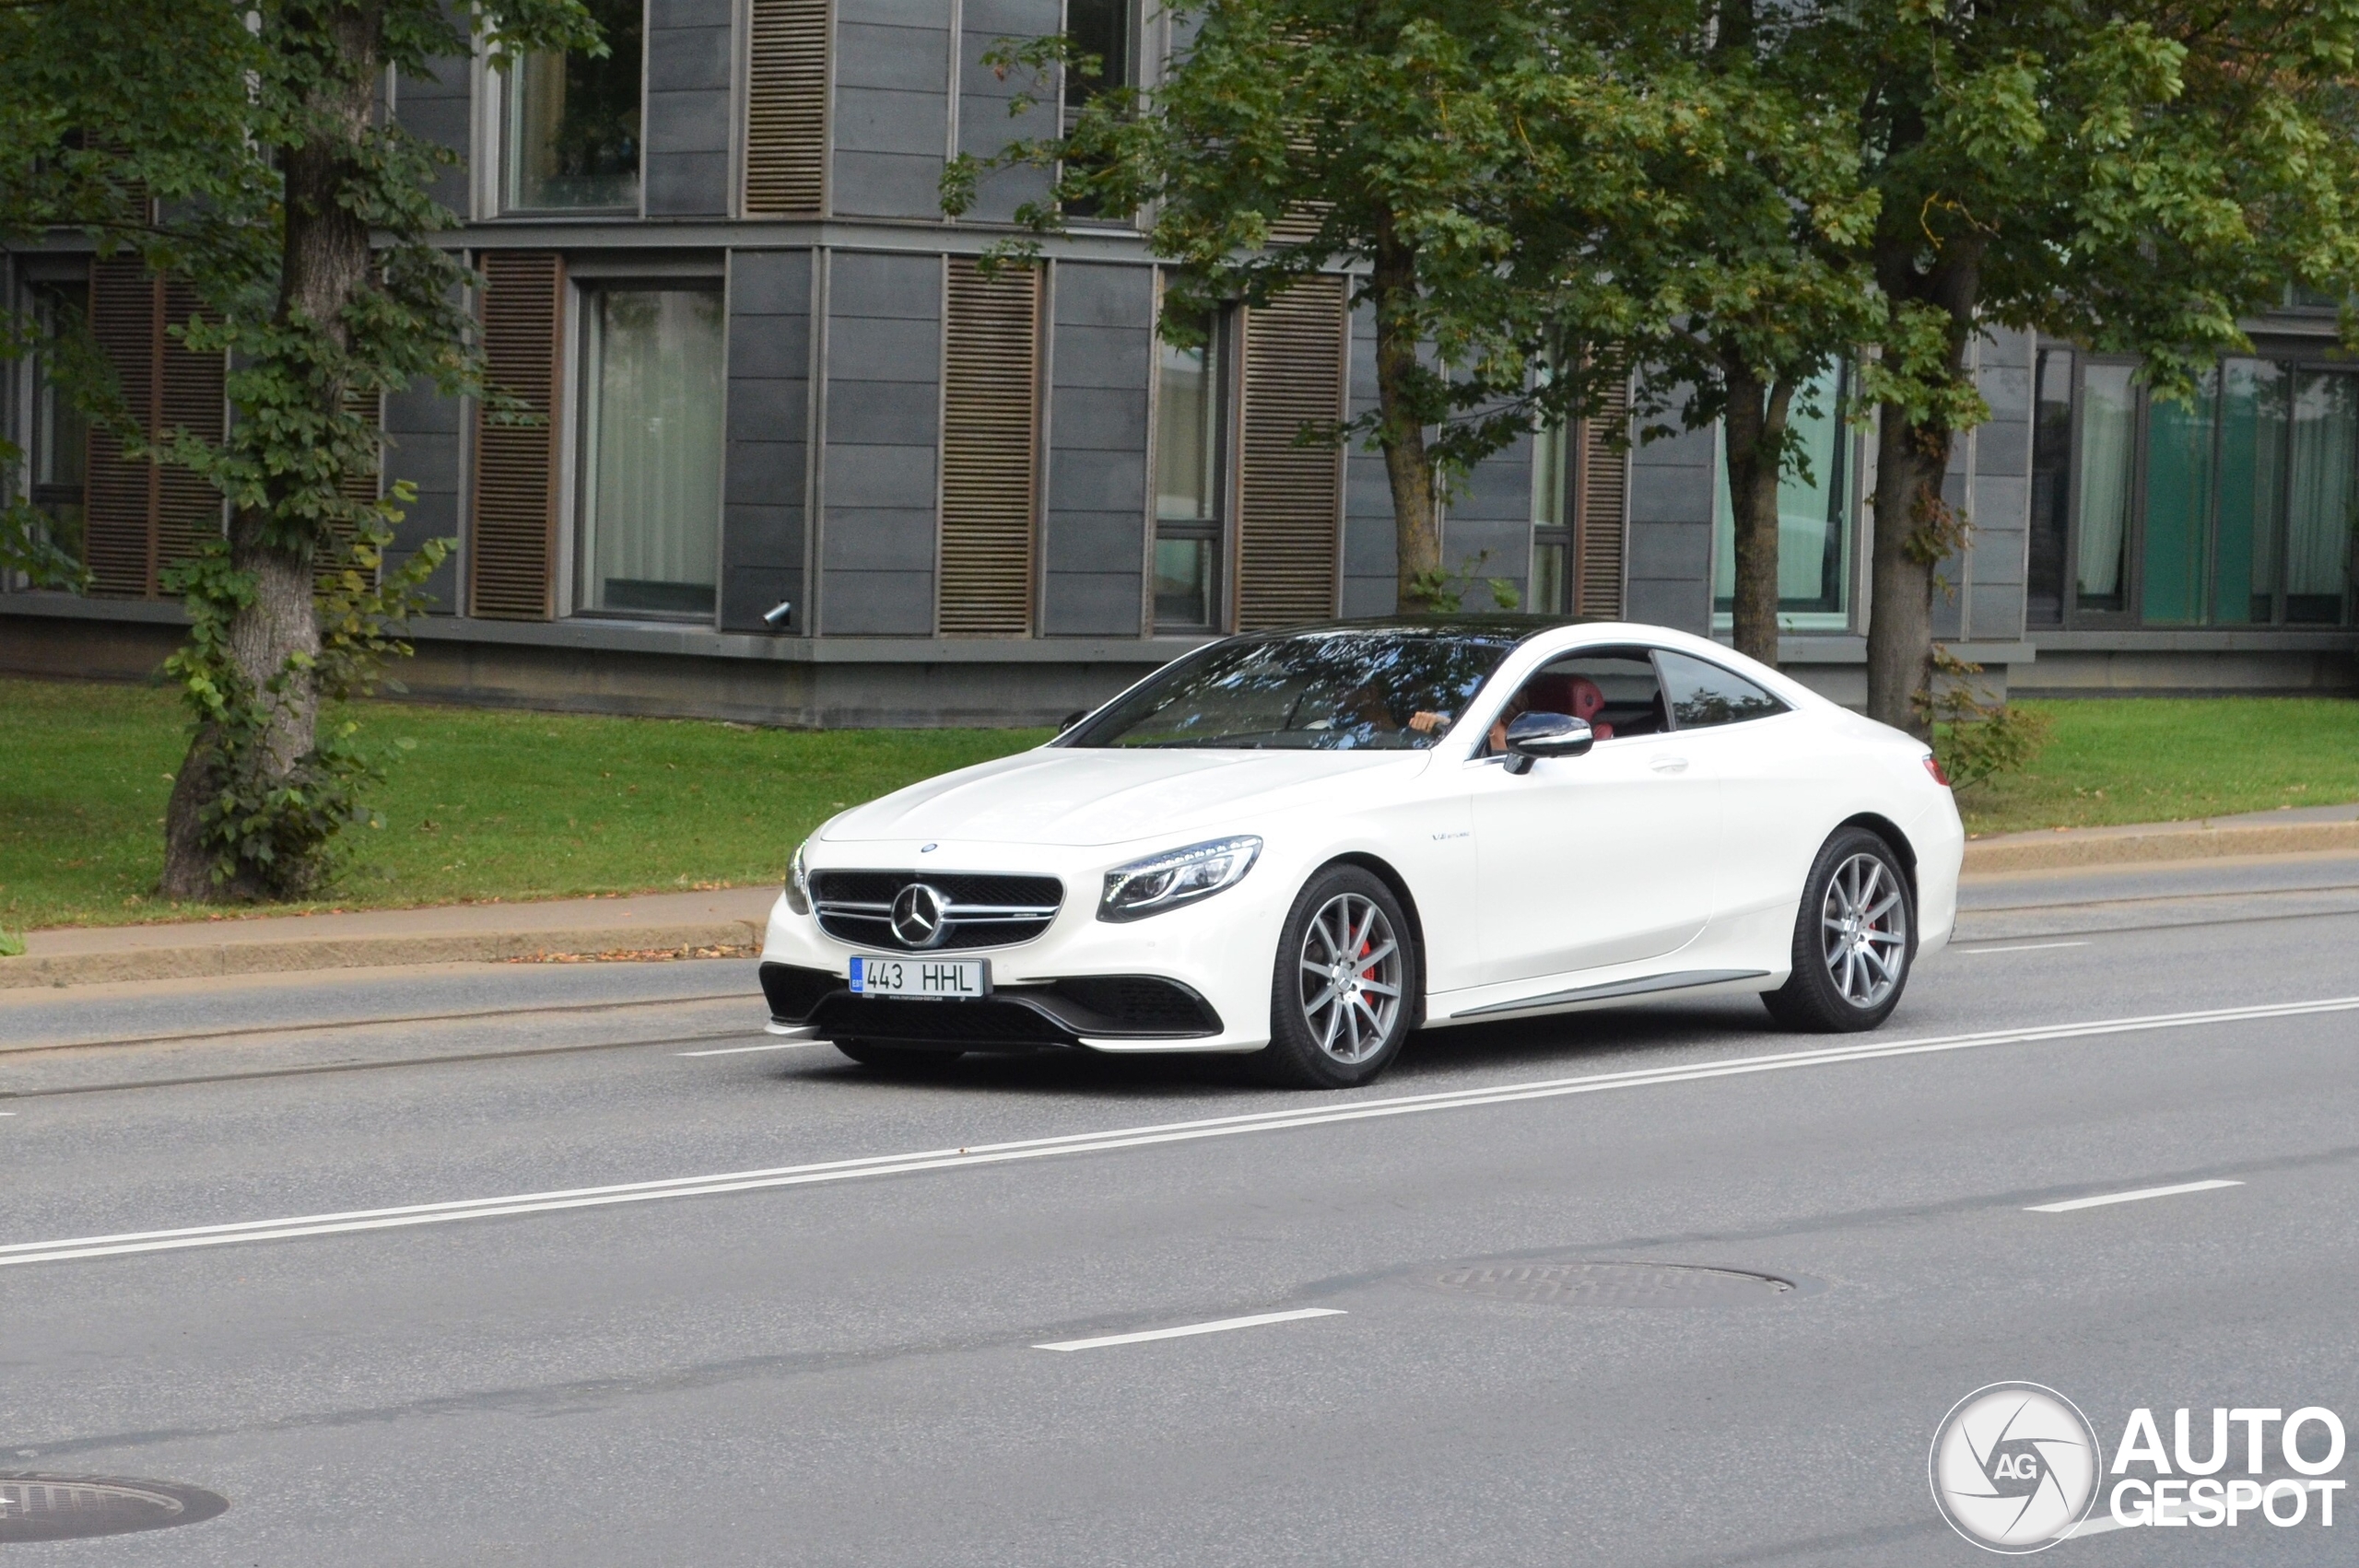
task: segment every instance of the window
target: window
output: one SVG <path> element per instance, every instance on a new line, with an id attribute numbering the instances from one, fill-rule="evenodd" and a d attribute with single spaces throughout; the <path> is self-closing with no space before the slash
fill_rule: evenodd
<path id="1" fill-rule="evenodd" d="M 1572 429 L 1567 425 L 1554 425 L 1534 432 L 1532 439 L 1532 501 L 1533 542 L 1528 608 L 1537 614 L 1565 614 L 1568 608 L 1567 586 L 1572 555 L 1572 535 L 1570 524 Z"/>
<path id="2" fill-rule="evenodd" d="M 2073 354 L 2070 349 L 2044 348 L 2036 354 L 2035 369 L 2035 400 L 2026 596 L 2027 625 L 2036 627 L 2058 627 L 2063 624 L 2067 527 L 2070 515 Z"/>
<path id="3" fill-rule="evenodd" d="M 1089 60 L 1086 69 L 1079 64 L 1067 69 L 1062 98 L 1062 129 L 1070 135 L 1083 110 L 1100 94 L 1137 85 L 1133 6 L 1136 0 L 1066 0 L 1065 36 L 1075 53 Z M 1062 205 L 1065 216 L 1102 219 L 1117 216 L 1100 213 L 1092 200 L 1069 200 Z"/>
<path id="4" fill-rule="evenodd" d="M 1679 730 L 1705 728 L 1768 717 L 1787 711 L 1787 706 L 1753 683 L 1716 664 L 1681 653 L 1660 649 L 1654 656 L 1661 673 L 1672 717 Z"/>
<path id="5" fill-rule="evenodd" d="M 1848 392 L 1848 366 L 1833 367 L 1793 398 L 1790 426 L 1800 445 L 1805 466 L 1783 475 L 1779 488 L 1778 606 L 1782 624 L 1796 629 L 1840 629 L 1846 623 L 1856 519 L 1851 498 L 1852 437 L 1845 419 Z M 1714 610 L 1723 617 L 1733 610 L 1733 510 L 1723 464 L 1715 494 Z"/>
<path id="6" fill-rule="evenodd" d="M 1189 346 L 1158 338 L 1156 436 L 1156 509 L 1154 621 L 1158 630 L 1210 629 L 1218 622 L 1223 485 L 1222 436 L 1226 422 L 1225 364 L 1220 320 L 1205 316 L 1191 323 L 1197 341 Z"/>
<path id="7" fill-rule="evenodd" d="M 590 613 L 709 618 L 714 614 L 722 448 L 722 307 L 719 289 L 620 287 L 602 287 L 584 295 L 579 607 Z"/>
<path id="8" fill-rule="evenodd" d="M 37 286 L 30 302 L 41 342 L 32 364 L 29 500 L 43 516 L 48 543 L 76 560 L 83 560 L 88 428 L 88 418 L 57 384 L 57 339 L 88 318 L 88 288 L 83 282 Z"/>
<path id="9" fill-rule="evenodd" d="M 610 52 L 601 58 L 576 52 L 527 55 L 511 71 L 506 83 L 506 176 L 501 205 L 508 210 L 636 210 L 640 195 L 641 0 L 585 0 Z"/>
<path id="10" fill-rule="evenodd" d="M 2029 591 L 2035 614 L 2064 574 L 2052 542 L 2062 519 L 2070 560 L 2069 619 L 2075 624 L 2177 627 L 2345 624 L 2348 618 L 2353 528 L 2359 508 L 2359 377 L 2252 357 L 2228 358 L 2204 376 L 2186 403 L 2151 398 L 2130 364 L 2081 362 L 2075 389 L 2072 354 L 2054 349 L 2039 356 Z"/>
<path id="11" fill-rule="evenodd" d="M 1599 741 L 1661 733 L 1670 728 L 1655 666 L 1646 651 L 1640 649 L 1589 650 L 1555 660 L 1532 675 L 1502 714 L 1487 749 L 1502 750 L 1504 722 L 1522 712 L 1559 712 L 1589 720 Z M 1584 704 L 1577 681 L 1595 685 L 1598 695 Z"/>

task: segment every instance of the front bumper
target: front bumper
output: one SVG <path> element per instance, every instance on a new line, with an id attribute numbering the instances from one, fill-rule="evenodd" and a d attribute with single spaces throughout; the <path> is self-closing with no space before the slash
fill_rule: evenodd
<path id="1" fill-rule="evenodd" d="M 1064 901 L 1044 932 L 1020 943 L 959 948 L 955 956 L 989 959 L 993 994 L 975 1001 L 856 997 L 848 990 L 849 960 L 856 954 L 905 955 L 889 948 L 846 943 L 779 899 L 769 919 L 760 969 L 776 1026 L 815 1036 L 1011 1050 L 1077 1046 L 1108 1051 L 1252 1051 L 1267 1045 L 1273 954 L 1299 875 L 1268 853 L 1240 883 L 1202 901 L 1138 920 L 1111 922 L 1095 918 L 1105 865 L 1137 856 L 1130 846 L 1064 851 L 992 844 L 899 845 L 869 841 L 845 847 L 811 869 L 927 866 L 928 872 L 999 874 L 1014 871 L 1061 877 Z"/>
<path id="2" fill-rule="evenodd" d="M 1154 977 L 1095 977 L 1000 988 L 988 997 L 968 1001 L 865 997 L 850 991 L 844 975 L 765 961 L 758 973 L 775 1024 L 809 1029 L 816 1037 L 962 1047 L 980 1050 L 1013 1050 L 1080 1046 L 1098 1039 L 1171 1044 L 1214 1039 L 1223 1032 L 1220 1018 L 1200 994 L 1180 983 Z"/>

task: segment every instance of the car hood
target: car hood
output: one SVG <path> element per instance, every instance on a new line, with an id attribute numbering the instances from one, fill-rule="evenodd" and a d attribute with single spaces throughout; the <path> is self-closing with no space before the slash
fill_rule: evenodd
<path id="1" fill-rule="evenodd" d="M 1200 829 L 1251 831 L 1253 819 L 1310 805 L 1336 806 L 1335 791 L 1386 771 L 1405 778 L 1425 768 L 1430 753 L 1042 748 L 925 780 L 844 813 L 822 830 L 824 842 L 847 842 L 927 838 L 1075 846 L 1120 843 Z"/>

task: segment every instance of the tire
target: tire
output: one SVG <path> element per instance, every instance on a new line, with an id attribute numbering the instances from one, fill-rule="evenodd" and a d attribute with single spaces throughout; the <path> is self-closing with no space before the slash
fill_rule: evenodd
<path id="1" fill-rule="evenodd" d="M 1839 829 L 1823 847 L 1806 881 L 1792 942 L 1790 977 L 1783 987 L 1762 996 L 1772 1019 L 1790 1030 L 1825 1033 L 1867 1031 L 1881 1025 L 1897 1004 L 1913 965 L 1917 938 L 1913 893 L 1904 867 L 1887 840 L 1860 827 Z"/>
<path id="2" fill-rule="evenodd" d="M 957 1048 L 939 1049 L 883 1045 L 863 1040 L 837 1040 L 833 1042 L 839 1052 L 852 1061 L 880 1073 L 907 1076 L 921 1075 L 944 1069 L 966 1053 Z"/>
<path id="3" fill-rule="evenodd" d="M 1314 874 L 1297 897 L 1282 929 L 1274 963 L 1271 1010 L 1272 1043 L 1250 1059 L 1262 1081 L 1293 1087 L 1337 1089 L 1371 1082 L 1397 1056 L 1414 1023 L 1422 979 L 1408 921 L 1389 886 L 1367 871 L 1344 864 Z"/>

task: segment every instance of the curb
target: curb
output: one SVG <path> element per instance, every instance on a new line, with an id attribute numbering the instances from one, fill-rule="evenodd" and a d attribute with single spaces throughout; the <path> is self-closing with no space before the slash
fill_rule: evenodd
<path id="1" fill-rule="evenodd" d="M 1962 874 L 1967 876 L 2118 864 L 2201 860 L 2224 858 L 2359 849 L 2359 821 L 2222 825 L 2189 824 L 2016 834 L 1966 843 Z"/>
<path id="2" fill-rule="evenodd" d="M 762 940 L 761 926 L 747 919 L 684 924 L 583 928 L 440 935 L 411 935 L 210 943 L 0 960 L 0 989 L 333 969 L 513 960 L 564 954 L 750 945 Z"/>

